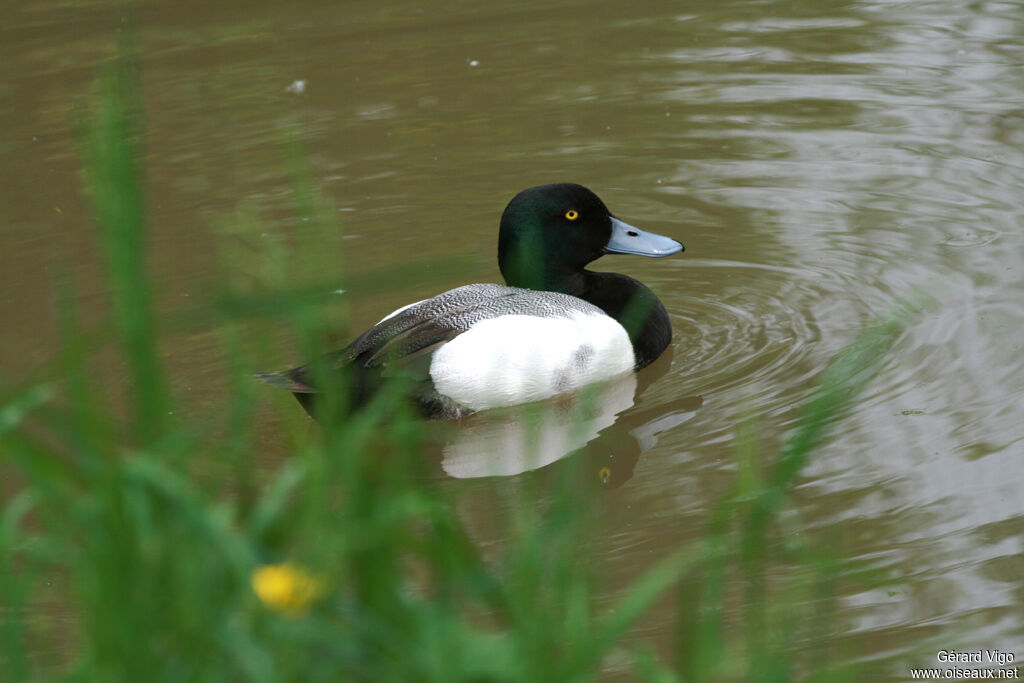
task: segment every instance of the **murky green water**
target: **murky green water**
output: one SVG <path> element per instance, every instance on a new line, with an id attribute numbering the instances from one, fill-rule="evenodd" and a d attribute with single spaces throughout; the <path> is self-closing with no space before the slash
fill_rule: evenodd
<path id="1" fill-rule="evenodd" d="M 300 129 L 322 190 L 339 206 L 348 272 L 359 274 L 412 260 L 429 264 L 405 282 L 347 292 L 358 328 L 400 305 L 469 281 L 499 281 L 494 255 L 498 217 L 508 197 L 530 185 L 571 179 L 595 189 L 625 221 L 684 241 L 686 255 L 660 261 L 608 256 L 599 267 L 630 273 L 656 290 L 672 316 L 675 334 L 671 363 L 649 371 L 596 421 L 595 431 L 612 422 L 633 439 L 626 455 L 597 463 L 598 475 L 609 480 L 602 553 L 611 586 L 624 585 L 665 551 L 699 536 L 709 508 L 733 474 L 737 422 L 753 413 L 766 451 L 779 446 L 828 359 L 874 315 L 914 292 L 928 291 L 938 302 L 916 321 L 868 395 L 812 464 L 792 503 L 801 529 L 903 579 L 893 588 L 843 591 L 833 638 L 860 636 L 858 657 L 883 660 L 894 681 L 904 679 L 910 666 L 932 665 L 938 650 L 1002 649 L 1024 659 L 1024 166 L 1024 6 L 1015 1 L 902 0 L 717 2 L 450 4 L 426 9 L 412 2 L 300 3 L 221 8 L 207 3 L 151 3 L 138 14 L 146 91 L 153 262 L 163 311 L 178 310 L 211 295 L 217 267 L 212 227 L 244 201 L 275 216 L 291 192 L 280 146 L 284 129 Z M 71 269 L 88 322 L 104 317 L 105 295 L 70 122 L 99 66 L 113 51 L 114 2 L 24 3 L 5 18 L 0 106 L 0 370 L 7 379 L 23 377 L 55 352 L 54 277 Z M 183 336 L 165 353 L 185 410 L 197 415 L 223 392 L 219 343 L 214 333 Z M 439 466 L 484 541 L 495 506 L 494 482 L 456 478 L 505 473 L 505 495 L 514 496 L 517 466 L 498 472 L 472 458 L 493 436 L 446 451 Z M 667 648 L 673 611 L 667 604 L 636 631 Z"/>

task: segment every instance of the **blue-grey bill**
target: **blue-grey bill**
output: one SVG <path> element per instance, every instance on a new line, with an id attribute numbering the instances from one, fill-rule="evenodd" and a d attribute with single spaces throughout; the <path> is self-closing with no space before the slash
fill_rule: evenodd
<path id="1" fill-rule="evenodd" d="M 612 216 L 612 235 L 604 249 L 605 253 L 614 253 L 640 255 L 654 257 L 661 257 L 671 255 L 684 250 L 684 246 L 680 242 L 668 237 L 640 230 Z"/>

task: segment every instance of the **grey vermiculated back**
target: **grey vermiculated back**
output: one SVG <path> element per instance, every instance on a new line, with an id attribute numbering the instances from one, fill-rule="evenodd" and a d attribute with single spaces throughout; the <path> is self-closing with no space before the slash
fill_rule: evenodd
<path id="1" fill-rule="evenodd" d="M 367 331 L 352 343 L 346 355 L 349 361 L 359 358 L 362 364 L 371 365 L 381 360 L 384 355 L 404 356 L 428 350 L 467 331 L 477 322 L 505 315 L 529 315 L 543 317 L 562 317 L 571 312 L 604 315 L 600 308 L 574 296 L 555 292 L 524 289 L 488 283 L 467 285 L 450 290 L 412 306 L 392 317 L 385 319 Z"/>

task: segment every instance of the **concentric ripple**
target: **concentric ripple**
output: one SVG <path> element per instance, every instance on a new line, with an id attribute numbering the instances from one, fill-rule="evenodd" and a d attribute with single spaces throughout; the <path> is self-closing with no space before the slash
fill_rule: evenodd
<path id="1" fill-rule="evenodd" d="M 675 394 L 719 395 L 718 405 L 743 402 L 763 416 L 781 416 L 786 423 L 802 403 L 832 356 L 853 339 L 859 329 L 878 312 L 883 302 L 896 299 L 884 282 L 872 288 L 856 284 L 857 273 L 843 273 L 825 268 L 802 269 L 727 260 L 689 259 L 660 283 L 657 277 L 647 279 L 661 294 L 674 326 L 673 361 L 669 373 L 673 380 L 656 383 L 649 392 L 654 400 L 668 400 Z M 735 417 L 744 411 L 738 406 L 727 408 Z"/>
<path id="2" fill-rule="evenodd" d="M 705 261 L 691 266 L 698 273 L 727 267 L 735 284 L 718 299 L 690 293 L 673 299 L 670 314 L 675 324 L 678 343 L 676 361 L 681 368 L 686 368 L 689 381 L 701 386 L 713 384 L 721 388 L 769 377 L 786 368 L 797 364 L 804 357 L 809 346 L 821 338 L 814 320 L 806 317 L 807 309 L 800 307 L 784 290 L 789 274 L 781 269 L 738 263 Z M 773 286 L 764 287 L 766 275 Z"/>
<path id="3" fill-rule="evenodd" d="M 673 323 L 674 353 L 671 374 L 675 376 L 673 383 L 685 393 L 697 394 L 745 386 L 750 387 L 749 395 L 761 399 L 773 394 L 779 382 L 800 383 L 802 377 L 813 372 L 813 364 L 807 362 L 809 352 L 821 339 L 819 324 L 809 313 L 812 309 L 805 304 L 805 298 L 814 295 L 815 284 L 791 269 L 731 261 L 690 259 L 686 264 L 685 275 L 676 284 L 651 282 L 652 286 L 662 291 L 685 286 L 688 291 L 667 293 L 663 299 Z"/>

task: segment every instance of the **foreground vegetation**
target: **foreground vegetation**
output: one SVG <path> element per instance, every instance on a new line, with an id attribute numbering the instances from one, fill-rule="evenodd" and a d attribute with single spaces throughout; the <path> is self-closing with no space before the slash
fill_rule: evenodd
<path id="1" fill-rule="evenodd" d="M 125 373 L 124 408 L 114 407 L 90 370 L 106 335 L 80 327 L 69 282 L 60 304 L 63 350 L 41 377 L 0 393 L 0 468 L 20 482 L 0 516 L 0 681 L 586 681 L 600 676 L 613 652 L 621 663 L 623 637 L 655 600 L 675 600 L 678 621 L 668 657 L 645 645 L 627 647 L 627 678 L 657 681 L 859 680 L 866 673 L 845 668 L 849 658 L 827 646 L 834 582 L 848 563 L 785 532 L 779 517 L 792 486 L 834 422 L 849 410 L 899 332 L 899 316 L 872 326 L 829 367 L 783 451 L 774 458 L 762 457 L 748 436 L 738 439 L 735 484 L 708 516 L 705 538 L 646 567 L 611 611 L 595 609 L 600 584 L 586 555 L 596 492 L 563 469 L 540 496 L 525 496 L 511 517 L 500 555 L 485 558 L 454 511 L 453 501 L 429 477 L 422 455 L 423 427 L 393 391 L 384 391 L 367 410 L 311 432 L 294 404 L 256 405 L 249 358 L 255 345 L 270 343 L 266 330 L 285 326 L 310 358 L 318 352 L 324 306 L 316 292 L 334 290 L 336 283 L 310 280 L 310 257 L 323 247 L 304 252 L 302 270 L 288 266 L 303 237 L 254 253 L 243 228 L 257 219 L 244 209 L 227 222 L 225 292 L 199 319 L 214 315 L 228 361 L 230 396 L 221 413 L 196 424 L 181 422 L 162 365 L 144 258 L 145 225 L 138 76 L 132 61 L 122 59 L 102 78 L 96 103 L 81 122 L 82 148 L 108 270 L 113 329 Z M 300 224 L 319 244 L 332 231 L 308 177 L 298 170 L 294 192 Z M 290 460 L 274 469 L 259 464 L 257 427 L 270 409 L 289 440 Z M 791 569 L 767 582 L 769 566 Z M 37 618 L 42 613 L 70 614 L 67 620 Z"/>

